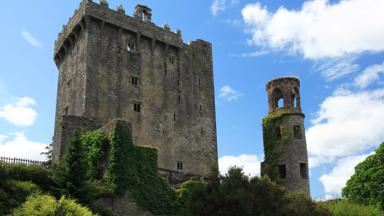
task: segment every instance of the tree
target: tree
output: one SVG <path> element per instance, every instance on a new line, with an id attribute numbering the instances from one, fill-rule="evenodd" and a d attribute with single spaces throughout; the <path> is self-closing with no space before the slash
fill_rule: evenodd
<path id="1" fill-rule="evenodd" d="M 81 143 L 80 135 L 80 131 L 76 131 L 74 135 L 69 142 L 64 154 L 63 158 L 55 172 L 54 179 L 58 184 L 59 187 L 64 189 L 64 194 L 68 194 L 81 199 L 83 190 L 87 179 L 87 163 L 84 156 L 84 149 Z"/>
<path id="2" fill-rule="evenodd" d="M 284 189 L 266 178 L 261 179 L 257 177 L 251 178 L 243 174 L 242 168 L 232 167 L 225 176 L 219 175 L 217 171 L 211 176 L 207 184 L 191 185 L 192 190 L 188 192 L 182 191 L 183 194 L 187 194 L 187 196 L 181 196 L 183 202 L 185 207 L 182 211 L 181 215 L 201 215 L 224 216 L 240 215 L 245 216 L 257 215 L 280 216 L 288 215 L 293 216 L 327 216 L 331 214 L 323 208 L 322 208 L 312 201 L 306 195 L 302 194 L 289 193 Z M 188 189 L 184 187 L 183 190 Z"/>
<path id="3" fill-rule="evenodd" d="M 384 142 L 379 147 L 374 154 L 368 157 L 362 162 L 358 164 L 355 168 L 355 174 L 351 176 L 342 192 L 343 196 L 351 201 L 359 204 L 368 205 L 380 205 L 383 210 L 384 208 Z"/>

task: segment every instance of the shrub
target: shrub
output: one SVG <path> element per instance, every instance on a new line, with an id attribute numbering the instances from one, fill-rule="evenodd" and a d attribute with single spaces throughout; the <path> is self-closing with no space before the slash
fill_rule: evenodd
<path id="1" fill-rule="evenodd" d="M 190 195 L 185 201 L 185 209 L 180 213 L 183 215 L 218 215 L 222 216 L 243 215 L 241 216 L 254 215 L 283 216 L 287 215 L 294 216 L 329 216 L 329 212 L 312 201 L 306 195 L 300 194 L 289 193 L 284 189 L 266 178 L 261 179 L 257 177 L 251 179 L 243 173 L 241 168 L 232 167 L 228 170 L 228 174 L 224 176 L 220 175 L 215 171 L 206 185 L 202 184 L 189 191 Z"/>
<path id="2" fill-rule="evenodd" d="M 49 191 L 53 184 L 53 182 L 51 178 L 51 174 L 49 170 L 41 166 L 35 165 L 13 164 L 4 164 L 3 167 L 5 170 L 8 179 L 9 178 L 14 180 L 25 181 L 29 181 L 37 185 L 38 185 L 44 190 Z"/>
<path id="3" fill-rule="evenodd" d="M 329 210 L 334 216 L 383 216 L 384 212 L 380 210 L 381 209 L 375 206 L 365 206 L 353 203 L 347 200 L 331 200 L 329 201 L 321 202 L 320 205 L 325 208 Z"/>
<path id="4" fill-rule="evenodd" d="M 89 209 L 78 204 L 73 200 L 69 199 L 65 199 L 64 197 L 57 201 L 54 197 L 47 195 L 43 195 L 35 194 L 28 197 L 26 202 L 20 207 L 12 211 L 12 215 L 17 216 L 33 215 L 48 216 L 66 215 L 79 216 L 92 216 L 93 214 Z"/>

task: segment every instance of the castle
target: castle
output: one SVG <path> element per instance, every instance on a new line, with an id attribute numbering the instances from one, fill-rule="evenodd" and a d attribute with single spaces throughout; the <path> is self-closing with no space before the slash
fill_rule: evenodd
<path id="1" fill-rule="evenodd" d="M 265 161 L 261 163 L 261 175 L 267 175 L 274 181 L 279 183 L 291 191 L 298 191 L 309 195 L 308 161 L 307 150 L 304 128 L 304 115 L 301 110 L 300 93 L 300 82 L 298 78 L 294 77 L 284 77 L 275 79 L 267 83 L 266 88 L 268 96 L 269 114 L 263 120 L 263 136 Z"/>
<path id="2" fill-rule="evenodd" d="M 66 145 L 76 129 L 93 130 L 100 128 L 116 118 L 131 123 L 133 140 L 136 145 L 157 148 L 159 172 L 177 182 L 189 176 L 206 177 L 210 171 L 218 166 L 213 74 L 212 57 L 212 48 L 210 43 L 202 40 L 191 41 L 189 45 L 183 42 L 180 30 L 172 32 L 167 24 L 161 28 L 152 23 L 152 9 L 142 5 L 137 5 L 132 17 L 125 14 L 124 8 L 120 5 L 116 10 L 110 9 L 106 0 L 96 3 L 91 0 L 84 0 L 64 27 L 55 42 L 54 59 L 59 71 L 55 127 L 53 142 L 53 161 L 58 161 L 62 157 Z"/>

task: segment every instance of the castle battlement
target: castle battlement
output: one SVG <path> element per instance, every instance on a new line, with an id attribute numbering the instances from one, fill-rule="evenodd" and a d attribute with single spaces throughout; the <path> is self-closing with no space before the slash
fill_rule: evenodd
<path id="1" fill-rule="evenodd" d="M 189 176 L 198 176 L 207 177 L 213 166 L 218 167 L 212 53 L 212 44 L 200 39 L 192 41 L 188 44 L 183 43 L 180 30 L 172 32 L 169 26 L 159 27 L 152 22 L 152 10 L 144 5 L 137 5 L 132 16 L 127 16 L 124 9 L 120 4 L 116 10 L 110 9 L 106 0 L 95 3 L 90 0 L 84 0 L 65 26 L 55 42 L 54 58 L 59 74 L 56 111 L 56 120 L 53 144 L 53 161 L 60 160 L 70 137 L 78 129 L 85 131 L 101 128 L 117 118 L 132 124 L 132 139 L 136 146 L 149 146 L 158 150 L 158 162 L 159 172 L 169 178 L 171 182 L 178 182 Z"/>
<path id="2" fill-rule="evenodd" d="M 101 0 L 99 4 L 94 2 L 91 0 L 85 0 L 80 3 L 80 7 L 74 11 L 74 15 L 69 20 L 67 24 L 63 26 L 63 30 L 59 33 L 58 38 L 55 42 L 54 51 L 55 60 L 62 57 L 70 48 L 75 43 L 78 36 L 85 28 L 90 19 L 98 20 L 101 22 L 106 23 L 124 31 L 128 31 L 136 34 L 140 37 L 146 37 L 156 41 L 161 42 L 174 47 L 180 48 L 184 45 L 180 30 L 178 29 L 174 32 L 171 31 L 169 25 L 166 24 L 162 27 L 156 26 L 151 20 L 152 13 L 149 7 L 142 5 L 136 5 L 133 16 L 127 15 L 122 5 L 119 5 L 116 10 L 110 8 L 106 0 Z"/>

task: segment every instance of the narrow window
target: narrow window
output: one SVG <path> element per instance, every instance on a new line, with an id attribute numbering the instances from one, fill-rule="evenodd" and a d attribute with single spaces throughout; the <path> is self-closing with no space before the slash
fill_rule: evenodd
<path id="1" fill-rule="evenodd" d="M 300 125 L 294 125 L 293 130 L 294 134 L 294 138 L 297 139 L 302 139 L 302 133 Z"/>
<path id="2" fill-rule="evenodd" d="M 180 86 L 180 80 L 177 81 L 177 86 Z"/>
<path id="3" fill-rule="evenodd" d="M 174 121 L 176 121 L 176 115 L 175 113 L 173 117 Z"/>
<path id="4" fill-rule="evenodd" d="M 202 137 L 204 134 L 204 130 L 202 126 L 200 132 Z"/>
<path id="5" fill-rule="evenodd" d="M 201 79 L 199 77 L 198 82 L 198 87 L 201 87 Z"/>
<path id="6" fill-rule="evenodd" d="M 127 51 L 133 53 L 136 51 L 136 45 L 133 43 L 128 43 L 127 46 Z"/>
<path id="7" fill-rule="evenodd" d="M 279 98 L 277 104 L 278 108 L 280 108 L 284 107 L 284 103 L 283 98 Z"/>
<path id="8" fill-rule="evenodd" d="M 277 140 L 281 140 L 281 131 L 280 127 L 276 127 L 275 130 L 276 141 Z"/>
<path id="9" fill-rule="evenodd" d="M 280 179 L 285 179 L 286 177 L 286 166 L 287 165 L 283 164 L 278 166 L 279 170 L 279 175 Z"/>
<path id="10" fill-rule="evenodd" d="M 307 167 L 306 163 L 300 163 L 300 174 L 302 179 L 307 179 Z"/>
<path id="11" fill-rule="evenodd" d="M 182 170 L 183 168 L 183 163 L 180 161 L 178 161 L 177 164 L 177 170 Z"/>
<path id="12" fill-rule="evenodd" d="M 135 112 L 141 112 L 141 105 L 138 103 L 134 103 L 133 106 L 134 104 L 133 108 Z"/>
<path id="13" fill-rule="evenodd" d="M 178 104 L 181 104 L 181 96 L 178 96 Z"/>
<path id="14" fill-rule="evenodd" d="M 68 115 L 69 111 L 69 107 L 67 105 L 64 110 L 64 115 Z"/>
<path id="15" fill-rule="evenodd" d="M 137 77 L 132 76 L 131 78 L 131 82 L 133 86 L 138 86 L 139 84 L 139 78 Z"/>
<path id="16" fill-rule="evenodd" d="M 202 111 L 202 105 L 200 105 L 199 108 L 200 111 Z"/>

